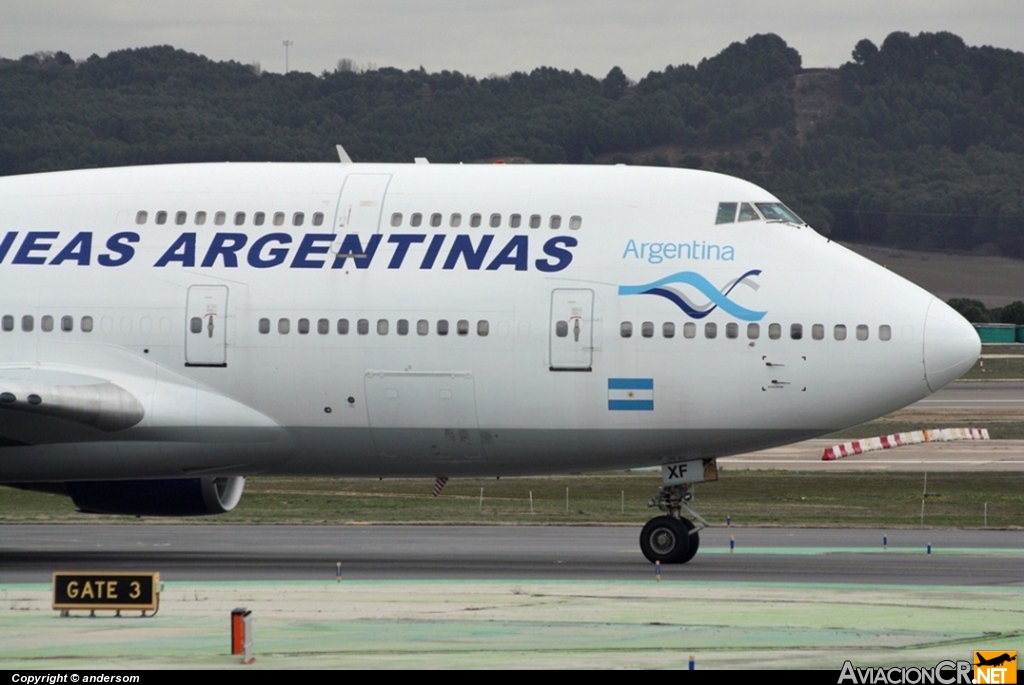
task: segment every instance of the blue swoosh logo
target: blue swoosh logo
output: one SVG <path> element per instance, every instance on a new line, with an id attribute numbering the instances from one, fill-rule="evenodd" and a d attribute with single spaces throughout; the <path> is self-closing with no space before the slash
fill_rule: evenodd
<path id="1" fill-rule="evenodd" d="M 699 319 L 706 317 L 717 308 L 721 309 L 736 318 L 745 321 L 759 321 L 766 315 L 766 311 L 756 311 L 741 306 L 728 297 L 735 287 L 742 283 L 757 290 L 757 284 L 747 280 L 762 273 L 760 269 L 748 271 L 720 290 L 704 277 L 696 272 L 679 272 L 647 284 L 630 286 L 624 285 L 619 286 L 619 295 L 649 294 L 666 298 L 692 318 Z M 676 285 L 687 285 L 692 287 L 709 300 L 709 306 L 703 307 L 694 305 Z"/>

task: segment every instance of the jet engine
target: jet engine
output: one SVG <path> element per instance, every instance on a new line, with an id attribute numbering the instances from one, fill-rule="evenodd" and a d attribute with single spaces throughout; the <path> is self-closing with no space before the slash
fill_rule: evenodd
<path id="1" fill-rule="evenodd" d="M 85 513 L 134 515 L 139 516 L 193 516 L 225 513 L 232 510 L 240 500 L 243 491 L 245 478 L 237 477 L 205 477 L 184 479 L 89 482 L 85 481 L 64 483 L 64 491 L 70 496 L 78 510 Z"/>

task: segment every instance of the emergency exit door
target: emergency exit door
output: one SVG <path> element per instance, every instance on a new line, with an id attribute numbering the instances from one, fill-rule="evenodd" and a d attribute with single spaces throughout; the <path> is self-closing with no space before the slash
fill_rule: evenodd
<path id="1" fill-rule="evenodd" d="M 185 350 L 186 366 L 208 366 L 221 367 L 226 366 L 226 342 L 228 286 L 192 286 L 188 289 L 186 313 L 186 333 Z"/>
<path id="2" fill-rule="evenodd" d="M 549 329 L 550 351 L 550 370 L 555 371 L 588 371 L 592 370 L 593 348 L 593 291 L 588 289 L 554 289 L 551 296 L 551 309 Z"/>

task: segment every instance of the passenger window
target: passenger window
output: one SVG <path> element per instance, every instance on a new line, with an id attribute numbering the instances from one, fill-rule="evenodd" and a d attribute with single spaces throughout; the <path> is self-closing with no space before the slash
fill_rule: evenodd
<path id="1" fill-rule="evenodd" d="M 733 322 L 726 325 L 726 339 L 734 339 L 738 338 L 738 324 Z"/>
<path id="2" fill-rule="evenodd" d="M 486 320 L 479 320 L 477 324 L 477 335 L 481 337 L 485 337 L 489 335 L 489 322 Z"/>
<path id="3" fill-rule="evenodd" d="M 288 334 L 290 331 L 290 320 L 287 318 L 280 318 L 278 322 L 278 334 Z"/>
<path id="4" fill-rule="evenodd" d="M 773 323 L 769 325 L 768 334 L 769 332 L 769 339 L 776 340 L 781 339 L 781 325 L 777 323 Z"/>
<path id="5" fill-rule="evenodd" d="M 561 219 L 560 215 L 552 215 L 550 218 L 549 227 L 552 229 L 559 229 L 561 226 Z"/>
<path id="6" fill-rule="evenodd" d="M 9 332 L 14 330 L 14 315 L 4 315 L 2 318 L 2 331 Z"/>
<path id="7" fill-rule="evenodd" d="M 318 227 L 323 225 L 324 219 L 324 214 L 321 212 L 315 212 L 312 217 L 312 225 Z"/>
<path id="8" fill-rule="evenodd" d="M 675 334 L 675 324 L 671 322 L 664 322 L 662 328 L 662 334 L 664 338 L 674 338 Z"/>
<path id="9" fill-rule="evenodd" d="M 273 218 L 273 226 L 284 226 L 285 215 L 283 212 L 275 212 Z"/>
<path id="10" fill-rule="evenodd" d="M 264 212 L 254 212 L 253 222 L 255 226 L 260 226 L 264 225 L 266 216 Z"/>
<path id="11" fill-rule="evenodd" d="M 221 226 L 225 224 L 226 220 L 226 212 L 222 211 L 215 212 L 214 221 L 215 225 Z"/>
<path id="12" fill-rule="evenodd" d="M 194 220 L 196 225 L 199 226 L 205 225 L 207 218 L 207 211 L 197 211 Z"/>
<path id="13" fill-rule="evenodd" d="M 156 222 L 158 225 L 162 225 L 166 223 L 167 219 L 167 211 L 158 211 L 156 214 Z"/>
<path id="14" fill-rule="evenodd" d="M 509 224 L 510 228 L 516 229 L 520 227 L 522 218 L 520 214 L 510 214 Z"/>
<path id="15" fill-rule="evenodd" d="M 891 340 L 891 327 L 888 325 L 880 325 L 878 333 L 879 340 L 883 341 L 887 341 Z"/>
<path id="16" fill-rule="evenodd" d="M 430 219 L 430 223 L 431 227 L 440 227 L 442 222 L 442 215 L 439 213 L 433 213 Z"/>
<path id="17" fill-rule="evenodd" d="M 359 319 L 357 322 L 357 335 L 367 335 L 369 331 L 369 323 L 368 319 Z"/>
<path id="18" fill-rule="evenodd" d="M 647 321 L 642 323 L 641 328 L 641 333 L 642 337 L 647 338 L 652 338 L 654 334 L 654 326 L 653 322 Z"/>
<path id="19" fill-rule="evenodd" d="M 705 332 L 705 337 L 708 339 L 715 339 L 717 336 L 717 324 L 713 322 L 706 323 L 704 328 Z"/>
<path id="20" fill-rule="evenodd" d="M 244 212 L 236 212 L 234 216 L 234 226 L 240 226 L 244 225 L 246 216 Z"/>
<path id="21" fill-rule="evenodd" d="M 82 316 L 80 325 L 82 332 L 89 333 L 93 331 L 94 325 L 93 317 L 89 316 Z"/>
<path id="22" fill-rule="evenodd" d="M 185 225 L 187 218 L 187 212 L 183 211 L 177 211 L 175 217 L 175 225 Z"/>
<path id="23" fill-rule="evenodd" d="M 738 204 L 734 202 L 723 202 L 719 204 L 715 224 L 723 224 L 735 222 L 736 212 Z"/>
<path id="24" fill-rule="evenodd" d="M 454 228 L 458 228 L 461 224 L 461 214 L 457 213 L 453 213 L 450 217 L 450 227 Z"/>
<path id="25" fill-rule="evenodd" d="M 468 320 L 459 320 L 457 323 L 457 334 L 460 336 L 467 336 L 469 332 L 469 324 Z"/>
<path id="26" fill-rule="evenodd" d="M 620 322 L 620 336 L 623 338 L 628 338 L 632 337 L 633 331 L 633 326 L 631 322 Z"/>
<path id="27" fill-rule="evenodd" d="M 749 203 L 743 202 L 740 207 L 739 216 L 739 222 L 760 220 L 760 216 Z"/>
<path id="28" fill-rule="evenodd" d="M 317 330 L 318 334 L 323 335 L 328 334 L 330 330 L 330 324 L 329 320 L 325 318 L 318 319 Z"/>
<path id="29" fill-rule="evenodd" d="M 136 224 L 143 225 L 147 222 L 148 218 L 148 212 L 141 210 L 136 213 Z"/>
<path id="30" fill-rule="evenodd" d="M 310 332 L 310 324 L 309 319 L 305 318 L 300 318 L 297 322 L 297 329 L 299 334 L 305 335 Z"/>
<path id="31" fill-rule="evenodd" d="M 389 321 L 386 319 L 378 319 L 376 327 L 376 331 L 378 335 L 384 336 L 388 335 L 389 331 Z"/>
<path id="32" fill-rule="evenodd" d="M 30 315 L 26 315 L 22 317 L 22 321 L 21 323 L 23 332 L 32 332 L 34 328 L 34 317 Z"/>
<path id="33" fill-rule="evenodd" d="M 64 332 L 70 332 L 74 330 L 73 320 L 73 316 L 63 316 L 61 320 L 61 330 Z"/>
<path id="34" fill-rule="evenodd" d="M 429 321 L 421 319 L 417 321 L 417 335 L 424 336 L 429 334 Z"/>
<path id="35" fill-rule="evenodd" d="M 570 230 L 579 230 L 582 226 L 582 217 L 574 215 L 570 218 L 569 227 Z"/>
<path id="36" fill-rule="evenodd" d="M 270 330 L 270 320 L 267 318 L 261 318 L 258 323 L 258 330 L 260 334 L 269 334 Z"/>
<path id="37" fill-rule="evenodd" d="M 557 337 L 563 338 L 567 337 L 568 333 L 568 322 L 564 320 L 560 320 L 556 322 L 555 332 Z"/>
<path id="38" fill-rule="evenodd" d="M 842 341 L 846 339 L 847 335 L 846 326 L 844 325 L 835 325 L 834 330 L 834 339 L 838 341 Z"/>
<path id="39" fill-rule="evenodd" d="M 422 223 L 422 213 L 412 213 L 410 221 L 410 225 L 413 227 L 419 227 Z"/>
<path id="40" fill-rule="evenodd" d="M 815 340 L 823 340 L 825 333 L 824 325 L 820 324 L 813 324 L 812 329 L 812 338 Z"/>
<path id="41" fill-rule="evenodd" d="M 202 332 L 202 317 L 192 317 L 190 320 L 190 332 L 193 334 L 197 334 Z"/>
<path id="42" fill-rule="evenodd" d="M 45 332 L 50 332 L 53 330 L 54 322 L 52 315 L 44 315 L 41 319 L 41 329 Z"/>
<path id="43" fill-rule="evenodd" d="M 298 228 L 304 224 L 304 212 L 296 212 L 293 214 L 292 225 Z"/>
<path id="44" fill-rule="evenodd" d="M 393 227 L 400 227 L 402 223 L 403 215 L 397 212 L 392 214 L 390 224 Z"/>
<path id="45" fill-rule="evenodd" d="M 861 324 L 857 326 L 856 331 L 856 336 L 858 340 L 868 340 L 869 336 L 869 326 Z"/>
<path id="46" fill-rule="evenodd" d="M 436 331 L 439 336 L 447 336 L 449 331 L 449 324 L 447 320 L 438 320 L 437 324 Z"/>
<path id="47" fill-rule="evenodd" d="M 802 339 L 803 335 L 802 324 L 795 323 L 791 324 L 791 328 L 790 333 L 791 339 L 798 340 Z"/>
<path id="48" fill-rule="evenodd" d="M 482 217 L 480 213 L 475 213 L 470 215 L 470 226 L 474 228 L 480 227 L 482 221 Z"/>
<path id="49" fill-rule="evenodd" d="M 349 319 L 339 319 L 337 322 L 337 333 L 340 335 L 348 335 L 349 331 Z"/>
<path id="50" fill-rule="evenodd" d="M 491 228 L 496 228 L 500 227 L 501 223 L 501 214 L 495 213 L 490 215 L 490 219 L 489 224 Z"/>
<path id="51" fill-rule="evenodd" d="M 759 338 L 760 332 L 760 325 L 756 323 L 749 323 L 747 327 L 747 335 L 748 339 L 755 340 Z"/>
<path id="52" fill-rule="evenodd" d="M 529 227 L 532 229 L 536 229 L 540 227 L 541 223 L 541 216 L 536 214 L 530 216 L 529 223 Z"/>
<path id="53" fill-rule="evenodd" d="M 396 330 L 398 335 L 403 336 L 408 335 L 409 331 L 409 321 L 405 319 L 399 319 L 397 322 L 397 326 Z"/>
<path id="54" fill-rule="evenodd" d="M 696 338 L 696 325 L 692 322 L 686 322 L 683 327 L 683 332 L 684 338 L 691 339 Z"/>

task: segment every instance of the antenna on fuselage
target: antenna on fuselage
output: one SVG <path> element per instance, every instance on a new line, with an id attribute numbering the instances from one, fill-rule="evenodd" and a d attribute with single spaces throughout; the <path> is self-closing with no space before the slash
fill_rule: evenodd
<path id="1" fill-rule="evenodd" d="M 336 144 L 336 148 L 339 158 L 340 163 L 345 164 L 353 164 L 353 161 L 345 150 L 341 144 Z"/>

